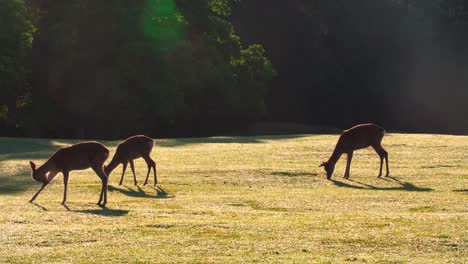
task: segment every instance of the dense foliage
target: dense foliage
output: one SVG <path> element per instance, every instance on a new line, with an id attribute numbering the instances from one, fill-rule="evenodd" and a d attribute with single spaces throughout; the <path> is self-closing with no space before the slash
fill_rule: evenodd
<path id="1" fill-rule="evenodd" d="M 30 14 L 24 2 L 19 0 L 6 0 L 0 2 L 0 101 L 0 119 L 3 123 L 0 122 L 0 129 L 6 129 L 7 126 L 13 130 L 21 123 L 18 118 L 18 110 L 23 111 L 28 107 L 24 106 L 29 102 L 30 94 L 30 87 L 29 83 L 30 77 L 30 60 L 31 50 L 35 28 Z"/>
<path id="2" fill-rule="evenodd" d="M 251 121 L 265 113 L 264 100 L 267 85 L 273 74 L 273 69 L 260 46 L 256 45 L 243 49 L 229 21 L 221 12 L 213 12 L 211 5 L 216 1 L 196 0 L 179 0 L 113 1 L 111 5 L 105 1 L 81 1 L 52 1 L 45 6 L 46 14 L 43 18 L 37 42 L 37 52 L 35 71 L 34 101 L 39 127 L 46 128 L 61 135 L 76 136 L 86 135 L 114 137 L 138 132 L 155 133 L 172 132 L 188 129 L 199 124 L 219 123 L 226 124 L 235 120 Z M 222 1 L 214 10 L 222 11 Z"/>
<path id="3" fill-rule="evenodd" d="M 68 137 L 121 137 L 134 133 L 147 133 L 153 135 L 189 135 L 212 134 L 243 126 L 256 120 L 290 121 L 320 125 L 346 127 L 359 122 L 375 122 L 391 129 L 468 133 L 468 124 L 462 121 L 468 112 L 465 100 L 468 96 L 467 62 L 468 48 L 468 1 L 458 0 L 370 0 L 348 1 L 303 0 L 281 1 L 253 0 L 152 0 L 136 1 L 116 0 L 111 2 L 91 0 L 5 0 L 0 2 L 0 135 L 7 126 L 15 135 L 25 128 L 29 135 Z"/>
<path id="4" fill-rule="evenodd" d="M 243 48 L 227 16 L 230 11 L 230 2 L 210 0 L 157 0 L 131 1 L 121 0 L 109 2 L 73 0 L 69 1 L 48 0 L 42 1 L 31 1 L 30 11 L 37 19 L 38 23 L 32 51 L 33 64 L 24 64 L 32 70 L 33 98 L 33 121 L 29 123 L 34 135 L 78 137 L 119 137 L 138 132 L 154 134 L 175 133 L 179 131 L 184 134 L 209 131 L 209 124 L 216 124 L 222 127 L 253 121 L 265 115 L 266 109 L 264 101 L 269 83 L 274 75 L 273 67 L 265 56 L 263 48 L 256 44 Z M 2 91 L 18 99 L 18 94 L 11 93 L 7 88 L 16 86 L 2 83 Z M 20 6 L 24 9 L 24 1 L 7 0 Z M 17 58 L 14 62 L 21 63 L 23 58 Z M 14 37 L 19 38 L 12 34 L 5 34 Z M 3 12 L 11 12 L 3 8 Z"/>

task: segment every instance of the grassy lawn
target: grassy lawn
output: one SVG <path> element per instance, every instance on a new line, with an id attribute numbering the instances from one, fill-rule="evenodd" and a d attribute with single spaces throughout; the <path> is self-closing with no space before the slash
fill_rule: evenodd
<path id="1" fill-rule="evenodd" d="M 370 149 L 355 152 L 349 180 L 343 180 L 345 156 L 338 163 L 332 181 L 326 180 L 325 173 L 318 165 L 330 156 L 338 135 L 295 135 L 291 136 L 179 139 L 158 140 L 152 156 L 157 163 L 160 185 L 142 186 L 147 166 L 141 158 L 135 163 L 139 186 L 133 186 L 133 177 L 128 167 L 124 185 L 118 186 L 122 167 L 117 168 L 110 176 L 107 208 L 97 207 L 101 180 L 90 170 L 71 172 L 67 207 L 62 206 L 63 178 L 60 174 L 31 205 L 28 201 L 40 186 L 31 179 L 29 159 L 42 164 L 56 148 L 74 143 L 60 140 L 0 139 L 0 262 L 41 263 L 161 262 L 220 263 L 262 262 L 307 263 L 468 263 L 468 137 L 429 135 L 387 134 L 382 143 L 389 153 L 391 177 L 378 179 L 379 157 Z M 117 142 L 102 142 L 114 153 Z"/>

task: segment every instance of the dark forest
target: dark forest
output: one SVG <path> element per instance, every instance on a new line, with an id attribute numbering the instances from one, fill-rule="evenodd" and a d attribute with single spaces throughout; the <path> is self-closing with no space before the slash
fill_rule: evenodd
<path id="1" fill-rule="evenodd" d="M 183 137 L 240 133 L 253 124 L 291 124 L 291 134 L 295 123 L 312 127 L 346 128 L 362 122 L 373 122 L 393 131 L 467 134 L 468 130 L 468 105 L 468 1 L 460 0 L 327 0 L 143 0 L 139 1 L 117 0 L 112 1 L 90 0 L 1 0 L 0 5 L 0 136 L 54 137 L 65 138 L 122 138 L 132 134 L 143 133 L 157 137 Z"/>

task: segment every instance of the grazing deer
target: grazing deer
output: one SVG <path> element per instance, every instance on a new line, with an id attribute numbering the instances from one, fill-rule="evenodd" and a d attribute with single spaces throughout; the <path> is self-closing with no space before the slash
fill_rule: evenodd
<path id="1" fill-rule="evenodd" d="M 109 164 L 103 168 L 108 176 L 119 164 L 123 164 L 123 170 L 119 185 L 122 185 L 124 176 L 128 164 L 129 162 L 134 178 L 134 184 L 137 185 L 137 183 L 133 160 L 139 158 L 143 158 L 148 166 L 148 170 L 146 178 L 144 185 L 146 185 L 152 168 L 154 172 L 154 186 L 157 182 L 156 163 L 151 159 L 150 154 L 154 146 L 154 140 L 146 136 L 142 135 L 137 135 L 129 138 L 124 141 L 117 146 L 116 152 L 113 158 Z"/>
<path id="2" fill-rule="evenodd" d="M 385 133 L 385 129 L 373 124 L 361 124 L 344 131 L 340 137 L 332 155 L 328 161 L 321 164 L 327 173 L 327 179 L 330 179 L 334 171 L 336 162 L 338 161 L 342 154 L 347 153 L 347 164 L 344 176 L 345 180 L 349 178 L 350 166 L 353 155 L 353 151 L 371 146 L 376 151 L 380 158 L 380 171 L 378 177 L 382 177 L 382 171 L 383 161 L 385 158 L 386 164 L 386 176 L 389 176 L 388 155 L 387 151 L 381 146 L 381 142 Z"/>
<path id="3" fill-rule="evenodd" d="M 29 202 L 33 202 L 44 188 L 48 185 L 57 174 L 61 172 L 64 177 L 64 192 L 62 204 L 65 204 L 67 197 L 67 188 L 69 177 L 69 173 L 74 170 L 82 170 L 92 168 L 101 180 L 102 186 L 98 205 L 106 206 L 107 200 L 107 186 L 108 178 L 106 173 L 104 172 L 103 165 L 109 154 L 108 148 L 96 142 L 85 142 L 76 144 L 69 147 L 65 147 L 60 149 L 55 153 L 41 166 L 37 168 L 35 162 L 29 161 L 32 169 L 32 178 L 36 181 L 41 182 L 42 186 Z"/>

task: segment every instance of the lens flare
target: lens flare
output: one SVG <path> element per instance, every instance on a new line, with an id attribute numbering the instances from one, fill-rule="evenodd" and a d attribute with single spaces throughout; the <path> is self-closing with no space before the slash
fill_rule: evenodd
<path id="1" fill-rule="evenodd" d="M 144 35 L 151 41 L 154 48 L 158 50 L 169 50 L 175 48 L 183 41 L 184 35 L 184 28 L 186 24 L 185 20 L 177 6 L 174 0 L 147 0 L 147 4 L 141 18 L 143 31 Z"/>

